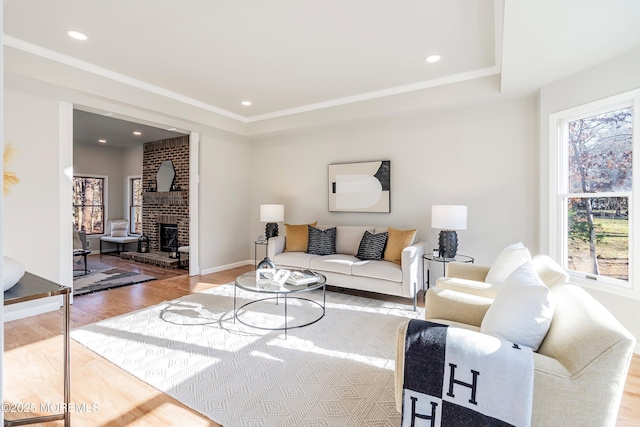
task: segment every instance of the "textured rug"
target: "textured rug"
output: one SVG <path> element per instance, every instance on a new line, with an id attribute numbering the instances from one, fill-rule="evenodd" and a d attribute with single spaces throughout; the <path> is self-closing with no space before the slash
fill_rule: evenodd
<path id="1" fill-rule="evenodd" d="M 156 278 L 151 276 L 130 271 L 123 270 L 119 268 L 112 267 L 103 269 L 93 270 L 88 275 L 80 275 L 74 276 L 73 283 L 73 295 L 77 296 L 98 291 L 155 280 Z"/>
<path id="2" fill-rule="evenodd" d="M 283 331 L 268 331 L 254 328 L 233 320 L 233 285 L 224 285 L 212 289 L 72 330 L 72 338 L 138 378 L 224 426 L 400 426 L 400 414 L 395 410 L 394 391 L 395 337 L 397 326 L 408 319 L 422 317 L 422 311 L 414 312 L 411 306 L 330 292 L 326 293 L 326 315 L 310 326 L 289 330 L 286 339 Z M 274 300 L 259 302 L 239 311 L 237 315 L 247 323 L 260 326 L 281 327 L 284 321 L 284 308 L 281 299 L 277 305 Z M 321 308 L 309 301 L 289 299 L 287 317 L 289 325 L 300 325 L 321 315 Z M 238 305 L 254 300 L 257 295 L 238 290 Z M 322 291 L 305 293 L 308 298 L 321 301 Z"/>

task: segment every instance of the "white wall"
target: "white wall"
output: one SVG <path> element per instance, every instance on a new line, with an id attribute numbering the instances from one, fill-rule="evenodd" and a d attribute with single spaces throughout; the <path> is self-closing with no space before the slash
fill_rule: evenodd
<path id="1" fill-rule="evenodd" d="M 142 176 L 143 170 L 143 145 L 123 149 L 123 173 L 125 177 L 130 176 Z"/>
<path id="2" fill-rule="evenodd" d="M 548 163 L 549 149 L 549 115 L 553 113 L 591 102 L 634 89 L 640 88 L 640 50 L 636 50 L 599 66 L 587 70 L 542 88 L 540 94 L 540 182 L 541 188 L 540 197 L 541 203 L 540 228 L 542 248 L 548 248 L 548 202 L 549 172 Z M 637 313 L 640 312 L 640 299 L 632 299 L 595 290 L 588 291 L 611 311 L 616 317 L 636 338 L 640 343 L 640 324 Z"/>
<path id="3" fill-rule="evenodd" d="M 359 121 L 326 128 L 271 136 L 255 140 L 251 155 L 252 170 L 250 215 L 252 224 L 250 242 L 264 232 L 264 224 L 259 222 L 259 205 L 265 203 L 281 203 L 285 205 L 285 223 L 303 223 L 317 221 L 324 224 L 366 224 L 404 228 L 417 228 L 419 239 L 426 239 L 431 247 L 437 247 L 438 230 L 430 229 L 431 206 L 435 204 L 468 204 L 468 229 L 459 232 L 459 253 L 475 257 L 477 263 L 490 264 L 504 246 L 520 240 L 534 251 L 538 250 L 537 221 L 537 144 L 538 138 L 537 99 L 528 99 L 490 103 L 436 112 L 418 112 L 380 119 Z M 328 164 L 356 161 L 391 160 L 391 213 L 328 213 Z"/>
<path id="4" fill-rule="evenodd" d="M 252 170 L 249 160 L 250 156 L 250 144 L 245 141 L 223 139 L 210 133 L 201 133 L 200 164 L 200 210 L 199 214 L 200 252 L 200 266 L 203 273 L 218 271 L 223 266 L 231 266 L 241 264 L 250 258 L 249 233 L 250 214 L 248 209 L 250 194 L 249 188 Z"/>
<path id="5" fill-rule="evenodd" d="M 66 254 L 61 254 L 59 248 L 61 215 L 59 201 L 60 194 L 59 177 L 63 172 L 60 168 L 60 153 L 66 151 L 60 149 L 58 141 L 59 107 L 58 101 L 12 91 L 6 87 L 4 109 L 4 142 L 18 149 L 10 168 L 17 174 L 20 181 L 4 199 L 3 210 L 2 236 L 5 254 L 19 260 L 28 271 L 54 281 L 58 281 L 61 275 L 60 264 Z M 69 199 L 68 218 L 68 232 L 70 237 L 72 232 L 71 199 Z M 69 254 L 69 272 L 71 269 L 71 263 Z"/>

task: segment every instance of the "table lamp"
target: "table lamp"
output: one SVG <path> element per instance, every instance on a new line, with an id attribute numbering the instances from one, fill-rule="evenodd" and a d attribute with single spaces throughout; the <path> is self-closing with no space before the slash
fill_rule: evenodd
<path id="1" fill-rule="evenodd" d="M 454 258 L 457 253 L 458 242 L 456 230 L 465 230 L 467 221 L 467 206 L 455 205 L 432 205 L 432 212 L 431 227 L 441 229 L 438 240 L 439 246 L 439 256 L 447 258 Z"/>
<path id="2" fill-rule="evenodd" d="M 278 227 L 277 222 L 284 221 L 284 205 L 274 204 L 267 204 L 263 205 L 260 205 L 260 222 L 266 222 L 265 237 L 268 239 L 272 237 L 278 236 Z"/>

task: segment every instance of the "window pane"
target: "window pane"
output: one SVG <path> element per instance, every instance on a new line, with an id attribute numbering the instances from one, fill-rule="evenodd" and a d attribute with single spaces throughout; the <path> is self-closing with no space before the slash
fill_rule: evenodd
<path id="1" fill-rule="evenodd" d="M 142 234 L 142 194 L 143 190 L 142 185 L 142 178 L 133 178 L 131 179 L 130 224 L 130 232 L 137 234 Z"/>
<path id="2" fill-rule="evenodd" d="M 142 179 L 140 178 L 134 178 L 136 179 L 132 179 L 132 185 L 133 205 L 136 206 L 142 206 Z"/>
<path id="3" fill-rule="evenodd" d="M 135 234 L 142 234 L 142 207 L 138 206 L 132 206 L 131 209 L 131 232 Z"/>
<path id="4" fill-rule="evenodd" d="M 592 198 L 567 198 L 568 226 L 567 269 L 589 274 L 606 276 L 617 279 L 628 281 L 629 269 L 628 197 L 596 197 Z"/>
<path id="5" fill-rule="evenodd" d="M 103 226 L 104 222 L 103 213 L 103 206 L 74 206 L 74 226 L 79 230 L 84 231 L 88 234 L 99 234 L 103 233 Z"/>
<path id="6" fill-rule="evenodd" d="M 103 233 L 104 215 L 103 195 L 104 183 L 104 178 L 78 177 L 73 177 L 73 206 L 74 226 L 79 230 L 86 231 L 87 234 L 98 234 Z"/>
<path id="7" fill-rule="evenodd" d="M 568 137 L 569 171 L 569 193 L 588 193 L 622 191 L 630 191 L 632 184 L 632 151 L 633 107 L 629 107 L 572 121 L 567 124 Z"/>

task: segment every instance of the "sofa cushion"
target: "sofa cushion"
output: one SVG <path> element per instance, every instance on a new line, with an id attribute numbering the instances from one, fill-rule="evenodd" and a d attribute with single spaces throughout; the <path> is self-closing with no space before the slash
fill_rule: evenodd
<path id="1" fill-rule="evenodd" d="M 273 258 L 274 264 L 275 262 L 277 268 L 281 268 L 282 266 L 293 267 L 297 268 L 306 269 L 310 268 L 310 261 L 314 258 L 318 257 L 318 255 L 310 254 L 303 252 L 281 252 L 283 253 L 276 254 Z"/>
<path id="2" fill-rule="evenodd" d="M 306 251 L 307 253 L 319 255 L 330 255 L 336 253 L 336 227 L 330 228 L 326 230 L 321 230 L 312 226 L 308 226 L 308 245 Z"/>
<path id="3" fill-rule="evenodd" d="M 397 264 L 401 264 L 401 257 L 403 249 L 411 245 L 414 240 L 416 233 L 416 229 L 408 230 L 401 230 L 390 227 L 388 229 L 388 237 L 383 259 Z"/>
<path id="4" fill-rule="evenodd" d="M 342 254 L 355 255 L 358 251 L 360 243 L 365 231 L 373 232 L 374 227 L 364 226 L 336 226 L 336 253 Z"/>
<path id="5" fill-rule="evenodd" d="M 309 268 L 313 270 L 338 273 L 349 275 L 351 275 L 353 264 L 359 261 L 357 258 L 351 255 L 339 254 L 331 254 L 333 255 L 318 256 L 310 260 Z"/>
<path id="6" fill-rule="evenodd" d="M 518 267 L 524 263 L 531 260 L 531 256 L 529 250 L 520 242 L 509 245 L 503 249 L 490 268 L 485 279 L 485 282 L 497 285 L 502 285 L 508 276 Z"/>
<path id="7" fill-rule="evenodd" d="M 316 226 L 317 222 L 309 224 L 293 225 L 285 223 L 286 236 L 285 245 L 285 252 L 305 252 L 307 248 L 308 244 L 308 225 Z"/>
<path id="8" fill-rule="evenodd" d="M 353 264 L 351 268 L 351 274 L 355 276 L 359 276 L 385 280 L 396 282 L 402 282 L 402 268 L 398 265 L 394 263 L 386 261 L 361 261 L 359 260 Z"/>
<path id="9" fill-rule="evenodd" d="M 113 222 L 111 224 L 110 237 L 127 237 L 128 235 L 128 230 L 129 224 L 125 222 Z"/>
<path id="10" fill-rule="evenodd" d="M 388 234 L 387 232 L 375 234 L 370 233 L 369 231 L 365 231 L 360 242 L 356 257 L 361 260 L 381 260 L 386 245 Z"/>
<path id="11" fill-rule="evenodd" d="M 547 255 L 539 254 L 532 258 L 531 262 L 534 269 L 545 285 L 549 287 L 559 284 L 565 283 L 569 281 L 569 274 L 560 265 Z"/>
<path id="12" fill-rule="evenodd" d="M 508 276 L 493 302 L 487 311 L 481 325 L 481 332 L 501 338 L 532 349 L 536 352 L 549 329 L 555 308 L 555 302 L 552 292 L 541 280 L 535 271 L 530 261 L 526 261 Z"/>
<path id="13" fill-rule="evenodd" d="M 443 289 L 447 289 L 488 298 L 495 298 L 501 286 L 493 285 L 489 283 L 473 280 L 463 279 L 456 277 L 449 277 L 446 276 L 436 279 L 436 287 Z"/>

